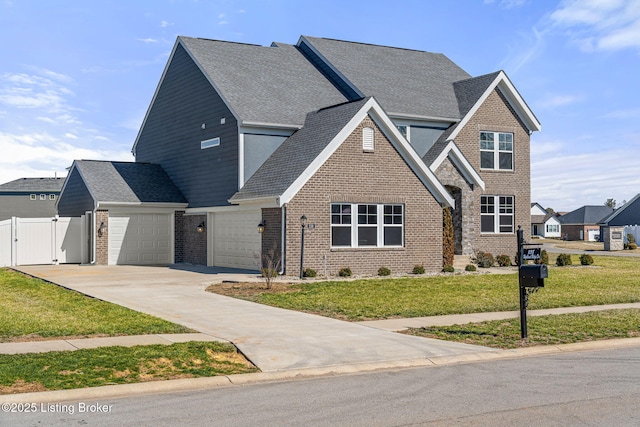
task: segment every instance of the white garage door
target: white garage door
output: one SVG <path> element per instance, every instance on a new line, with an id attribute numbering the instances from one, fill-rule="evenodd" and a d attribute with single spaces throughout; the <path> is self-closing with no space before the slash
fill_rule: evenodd
<path id="1" fill-rule="evenodd" d="M 108 261 L 109 265 L 122 264 L 137 265 L 172 264 L 171 253 L 171 245 L 173 240 L 171 234 L 171 214 L 153 214 L 149 213 L 141 214 L 120 214 L 110 213 L 109 220 L 109 257 Z"/>
<path id="2" fill-rule="evenodd" d="M 261 210 L 256 211 L 243 211 L 213 214 L 213 264 L 216 266 L 236 268 L 258 270 L 261 245 L 261 237 L 257 230 L 257 226 L 261 220 Z"/>
<path id="3" fill-rule="evenodd" d="M 599 230 L 588 230 L 588 241 L 597 241 L 599 238 Z"/>

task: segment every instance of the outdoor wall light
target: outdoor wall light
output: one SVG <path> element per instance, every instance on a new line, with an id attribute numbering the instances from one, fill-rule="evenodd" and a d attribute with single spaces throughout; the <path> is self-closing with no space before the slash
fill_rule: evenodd
<path id="1" fill-rule="evenodd" d="M 261 220 L 257 227 L 258 233 L 262 234 L 264 232 L 266 224 L 266 222 L 265 220 Z"/>
<path id="2" fill-rule="evenodd" d="M 199 233 L 203 233 L 205 231 L 206 227 L 204 222 L 203 220 L 196 228 L 197 232 Z"/>
<path id="3" fill-rule="evenodd" d="M 107 224 L 106 226 L 105 222 L 101 222 L 101 223 L 97 231 L 99 237 L 102 237 L 105 232 L 106 234 L 107 228 Z"/>

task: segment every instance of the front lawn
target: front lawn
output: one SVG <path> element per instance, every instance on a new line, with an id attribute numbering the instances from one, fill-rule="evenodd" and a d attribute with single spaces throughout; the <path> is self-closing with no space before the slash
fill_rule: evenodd
<path id="1" fill-rule="evenodd" d="M 617 338 L 640 337 L 640 309 L 627 309 L 571 314 L 529 317 L 527 322 L 528 339 L 521 340 L 520 319 L 513 319 L 439 327 L 432 327 L 414 328 L 404 332 L 411 335 L 447 340 L 504 349 L 541 345 L 552 345 Z"/>
<path id="2" fill-rule="evenodd" d="M 69 337 L 130 335 L 166 333 L 178 333 L 193 332 L 191 329 L 148 315 L 80 294 L 8 269 L 0 269 L 0 342 L 23 341 Z"/>
<path id="3" fill-rule="evenodd" d="M 159 345 L 127 347 L 110 347 L 72 351 L 16 355 L 0 355 L 0 394 L 4 394 L 89 387 L 182 378 L 189 378 L 259 372 L 257 368 L 245 360 L 231 344 L 212 342 L 191 342 L 168 345 Z"/>
<path id="4" fill-rule="evenodd" d="M 509 274 L 492 274 L 446 275 L 427 277 L 420 276 L 401 278 L 368 279 L 349 281 L 312 282 L 292 285 L 284 291 L 269 291 L 256 289 L 250 293 L 243 287 L 228 287 L 224 290 L 221 285 L 212 285 L 209 290 L 273 306 L 319 314 L 325 316 L 354 321 L 400 317 L 416 317 L 451 314 L 519 310 L 518 274 Z M 591 266 L 580 266 L 579 256 L 573 255 L 573 266 L 561 267 L 549 266 L 549 278 L 545 282 L 545 287 L 530 297 L 529 309 L 640 302 L 640 258 L 594 257 L 595 263 Z M 555 262 L 555 255 L 550 254 L 551 262 Z"/>

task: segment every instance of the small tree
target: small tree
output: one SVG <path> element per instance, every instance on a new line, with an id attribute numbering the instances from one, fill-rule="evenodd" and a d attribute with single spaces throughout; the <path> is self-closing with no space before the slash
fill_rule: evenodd
<path id="1" fill-rule="evenodd" d="M 444 208 L 443 211 L 443 266 L 453 265 L 454 261 L 454 238 L 453 223 L 450 208 Z"/>
<path id="2" fill-rule="evenodd" d="M 604 204 L 606 206 L 615 209 L 617 203 L 615 199 L 611 198 L 608 198 Z"/>
<path id="3" fill-rule="evenodd" d="M 279 269 L 281 265 L 280 260 L 280 255 L 276 244 L 274 243 L 270 249 L 262 253 L 261 260 L 261 275 L 262 279 L 265 284 L 266 289 L 271 289 L 274 279 L 277 278 Z"/>

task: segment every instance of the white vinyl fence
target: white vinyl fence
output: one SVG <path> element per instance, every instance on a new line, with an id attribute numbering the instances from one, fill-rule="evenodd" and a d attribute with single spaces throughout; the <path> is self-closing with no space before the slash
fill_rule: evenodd
<path id="1" fill-rule="evenodd" d="M 624 231 L 624 243 L 628 243 L 627 234 L 632 234 L 635 238 L 636 242 L 640 242 L 640 227 L 639 225 L 636 225 L 632 226 L 625 226 Z"/>
<path id="2" fill-rule="evenodd" d="M 12 218 L 0 222 L 0 267 L 9 266 L 43 264 L 78 263 L 82 262 L 82 225 L 81 218 L 57 217 L 50 218 Z"/>

